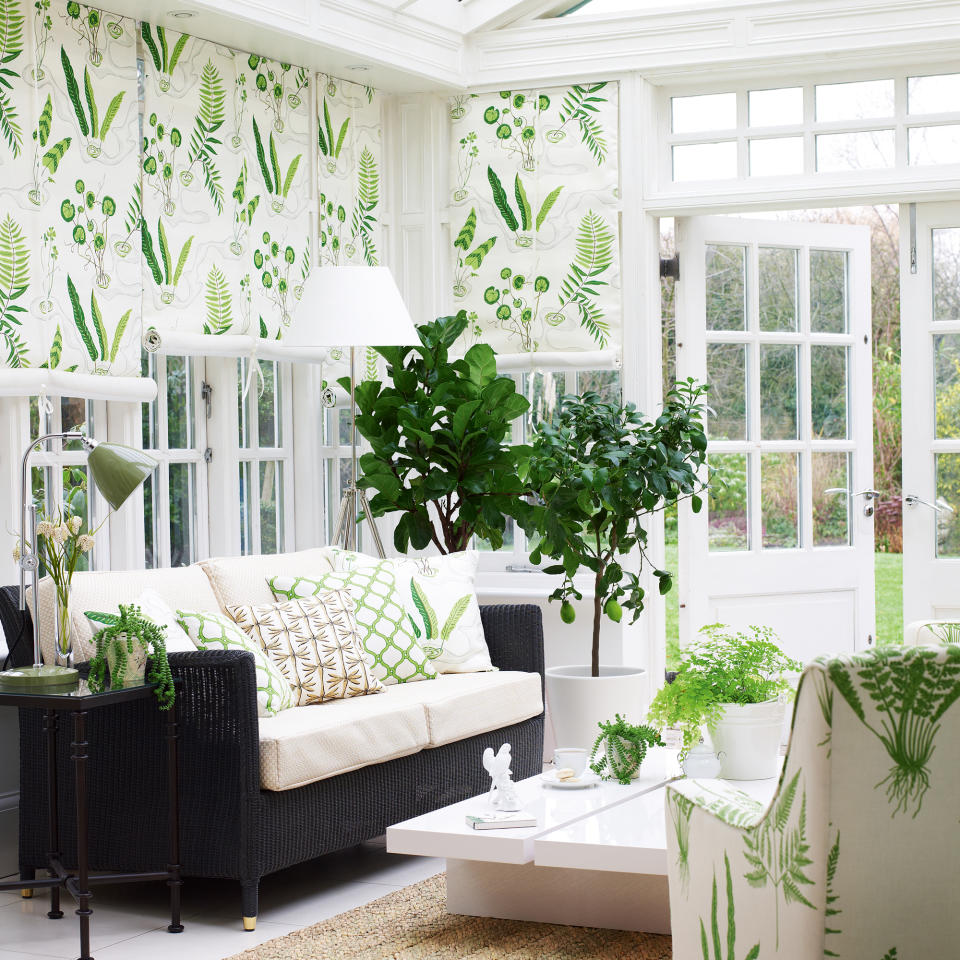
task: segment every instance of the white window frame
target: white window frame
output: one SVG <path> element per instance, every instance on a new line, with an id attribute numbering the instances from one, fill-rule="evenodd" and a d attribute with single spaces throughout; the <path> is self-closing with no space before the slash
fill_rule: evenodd
<path id="1" fill-rule="evenodd" d="M 688 209 L 705 214 L 721 208 L 706 205 L 714 197 L 723 205 L 745 207 L 743 199 L 752 198 L 747 205 L 762 208 L 783 204 L 783 197 L 796 197 L 799 202 L 790 205 L 847 205 L 859 195 L 874 195 L 879 192 L 898 197 L 897 184 L 912 184 L 918 189 L 943 189 L 944 179 L 960 177 L 960 162 L 931 165 L 909 165 L 907 132 L 912 128 L 960 124 L 960 109 L 948 113 L 908 115 L 907 110 L 907 78 L 960 73 L 955 60 L 887 70 L 821 72 L 812 76 L 785 77 L 772 71 L 766 76 L 759 71 L 756 83 L 723 81 L 658 86 L 653 100 L 654 114 L 640 124 L 653 132 L 653 142 L 660 144 L 655 162 L 650 165 L 645 189 L 648 211 L 670 216 Z M 894 111 L 889 117 L 828 122 L 815 120 L 815 86 L 874 80 L 894 80 Z M 818 134 L 869 132 L 889 129 L 894 132 L 894 165 L 886 168 L 822 172 L 816 171 L 816 138 Z M 734 92 L 737 98 L 736 128 L 675 135 L 672 130 L 671 98 Z M 673 146 L 726 141 L 737 142 L 737 178 L 674 182 L 672 178 Z M 769 176 L 749 176 L 749 139 L 803 137 L 804 173 Z M 771 127 L 748 126 L 748 91 L 802 87 L 803 91 L 803 123 Z"/>
<path id="2" fill-rule="evenodd" d="M 148 370 L 157 383 L 157 398 L 149 404 L 144 404 L 143 416 L 153 416 L 155 421 L 151 434 L 156 437 L 156 446 L 144 448 L 160 463 L 154 474 L 153 505 L 153 545 L 154 567 L 171 567 L 170 510 L 170 486 L 169 473 L 171 465 L 186 463 L 194 465 L 194 474 L 191 542 L 192 550 L 191 563 L 209 555 L 209 533 L 207 501 L 208 478 L 204 453 L 207 447 L 207 424 L 201 391 L 205 375 L 205 363 L 203 357 L 186 357 L 192 371 L 188 388 L 188 415 L 192 415 L 193 445 L 185 448 L 170 448 L 169 443 L 167 356 L 162 354 L 150 355 Z M 140 512 L 141 527 L 145 525 L 145 511 Z"/>
<path id="3" fill-rule="evenodd" d="M 64 489 L 62 468 L 76 466 L 87 468 L 87 453 L 81 450 L 64 450 L 65 442 L 58 440 L 47 441 L 41 449 L 35 449 L 30 457 L 31 483 L 33 470 L 43 470 L 45 474 L 44 489 L 47 510 L 57 510 L 63 503 Z M 88 525 L 92 529 L 103 523 L 89 557 L 89 570 L 109 569 L 111 561 L 109 529 L 109 507 L 102 499 L 87 470 Z M 95 439 L 106 440 L 107 406 L 105 401 L 84 400 L 86 417 L 80 429 Z M 63 424 L 61 396 L 46 397 L 52 410 L 46 415 L 40 412 L 39 435 L 69 431 L 78 424 Z M 39 397 L 34 395 L 29 398 L 27 408 L 27 428 L 29 433 L 31 412 Z M 16 527 L 19 533 L 19 517 Z M 19 463 L 20 451 L 16 455 Z"/>
<path id="4" fill-rule="evenodd" d="M 240 498 L 240 470 L 242 465 L 250 462 L 255 478 L 255 486 L 259 491 L 259 464 L 266 462 L 277 462 L 281 464 L 282 477 L 279 492 L 282 497 L 281 517 L 282 529 L 279 533 L 276 553 L 285 552 L 294 540 L 293 532 L 295 515 L 293 478 L 294 474 L 293 432 L 293 383 L 291 363 L 259 360 L 254 362 L 274 364 L 275 384 L 281 396 L 277 411 L 277 428 L 282 443 L 275 447 L 260 447 L 258 405 L 258 378 L 254 375 L 250 380 L 245 399 L 242 395 L 250 368 L 250 357 L 234 361 L 237 372 L 237 428 L 233 435 L 233 443 L 236 449 L 236 472 L 237 495 L 236 526 L 240 546 L 243 542 L 242 528 L 244 523 Z M 260 499 L 257 495 L 257 509 L 250 511 L 250 542 L 245 550 L 237 549 L 247 555 L 262 553 Z M 249 427 L 249 446 L 240 446 L 239 405 L 242 398 Z"/>

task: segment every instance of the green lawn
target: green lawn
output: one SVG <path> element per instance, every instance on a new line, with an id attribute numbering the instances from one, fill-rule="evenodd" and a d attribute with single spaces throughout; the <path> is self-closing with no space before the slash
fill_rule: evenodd
<path id="1" fill-rule="evenodd" d="M 875 560 L 876 611 L 877 642 L 882 645 L 902 643 L 902 554 L 876 553 Z M 668 669 L 675 669 L 679 658 L 679 648 L 678 611 L 679 595 L 676 586 L 666 597 L 666 640 Z M 674 542 L 666 545 L 665 570 L 677 571 L 678 544 Z"/>

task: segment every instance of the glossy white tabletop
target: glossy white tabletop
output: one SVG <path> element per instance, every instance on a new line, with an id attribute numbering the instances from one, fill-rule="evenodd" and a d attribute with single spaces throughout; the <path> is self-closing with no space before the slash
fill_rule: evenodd
<path id="1" fill-rule="evenodd" d="M 561 790 L 544 785 L 539 776 L 519 782 L 517 788 L 524 810 L 537 818 L 536 827 L 478 831 L 466 825 L 465 816 L 488 811 L 486 795 L 460 802 L 390 827 L 387 831 L 387 851 L 395 853 L 518 864 L 534 860 L 534 842 L 539 837 L 588 818 L 592 820 L 602 813 L 657 789 L 677 775 L 678 770 L 675 751 L 655 747 L 644 761 L 640 778 L 626 786 L 615 783 L 602 783 L 596 787 L 580 790 Z"/>
<path id="2" fill-rule="evenodd" d="M 659 875 L 667 875 L 665 789 L 661 787 L 594 815 L 564 826 L 536 839 L 534 843 L 534 860 L 536 865 Z M 741 790 L 766 805 L 772 798 L 776 790 L 778 778 L 757 781 L 698 781 L 706 785 L 715 782 Z"/>

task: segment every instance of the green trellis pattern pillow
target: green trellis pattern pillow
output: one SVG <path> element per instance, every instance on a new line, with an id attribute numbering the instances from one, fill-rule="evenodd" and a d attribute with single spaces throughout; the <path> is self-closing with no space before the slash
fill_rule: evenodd
<path id="1" fill-rule="evenodd" d="M 284 678 L 277 667 L 270 661 L 263 649 L 234 622 L 224 615 L 210 612 L 195 612 L 177 610 L 177 619 L 198 650 L 221 649 L 227 650 L 238 649 L 253 653 L 255 663 L 257 691 L 258 717 L 269 717 L 297 705 L 297 695 Z"/>
<path id="2" fill-rule="evenodd" d="M 410 628 L 404 601 L 398 590 L 395 573 L 389 563 L 378 563 L 368 567 L 311 577 L 275 576 L 267 581 L 277 600 L 310 597 L 326 591 L 347 590 L 356 600 L 356 619 L 364 647 L 373 659 L 372 673 L 384 684 L 400 683 L 435 678 L 437 671 Z"/>

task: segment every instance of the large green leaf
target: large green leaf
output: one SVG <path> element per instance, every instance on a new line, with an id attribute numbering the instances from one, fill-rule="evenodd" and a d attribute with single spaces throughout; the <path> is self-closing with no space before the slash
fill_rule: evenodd
<path id="1" fill-rule="evenodd" d="M 99 359 L 104 360 L 108 358 L 107 335 L 100 308 L 94 291 L 92 289 L 91 294 L 91 317 L 97 337 L 99 349 Z"/>
<path id="2" fill-rule="evenodd" d="M 454 247 L 460 249 L 465 253 L 467 252 L 474 239 L 477 222 L 477 216 L 475 207 L 471 209 L 465 221 L 454 242 Z"/>
<path id="3" fill-rule="evenodd" d="M 93 137 L 98 137 L 100 128 L 95 96 L 89 71 L 89 68 L 85 66 L 84 71 L 84 92 L 89 113 L 90 121 L 90 135 Z"/>
<path id="4" fill-rule="evenodd" d="M 495 245 L 497 239 L 495 236 L 489 238 L 480 244 L 464 258 L 464 263 L 474 269 L 479 269 L 485 257 Z"/>
<path id="5" fill-rule="evenodd" d="M 541 205 L 541 207 L 536 219 L 536 230 L 539 231 L 548 214 L 554 205 L 559 195 L 563 188 L 562 185 L 557 187 L 548 194 Z"/>
<path id="6" fill-rule="evenodd" d="M 48 93 L 44 106 L 37 124 L 37 137 L 41 148 L 45 147 L 48 141 L 51 130 L 52 122 L 52 99 Z"/>
<path id="7" fill-rule="evenodd" d="M 49 172 L 52 177 L 56 173 L 60 163 L 67 151 L 71 143 L 71 138 L 67 137 L 52 145 L 50 149 L 45 152 L 41 159 L 41 163 Z"/>
<path id="8" fill-rule="evenodd" d="M 67 283 L 68 296 L 72 307 L 74 324 L 86 348 L 91 361 L 95 362 L 98 358 L 96 346 L 87 324 L 77 291 L 71 277 L 67 276 Z"/>
<path id="9" fill-rule="evenodd" d="M 515 232 L 519 225 L 518 221 L 510 205 L 508 197 L 498 176 L 491 166 L 488 166 L 488 181 L 492 190 L 493 200 L 503 219 L 508 229 Z"/>
<path id="10" fill-rule="evenodd" d="M 270 174 L 262 140 L 258 126 L 255 117 L 252 120 L 252 124 L 258 161 L 267 191 L 270 195 L 274 193 L 273 181 Z"/>
<path id="11" fill-rule="evenodd" d="M 85 137 L 91 133 L 80 97 L 79 86 L 70 60 L 64 48 L 61 45 L 61 62 L 65 78 L 68 95 L 74 110 L 81 132 Z"/>
<path id="12" fill-rule="evenodd" d="M 529 201 L 522 181 L 518 172 L 515 177 L 515 196 L 520 213 L 521 219 L 521 228 L 525 231 L 530 230 L 532 225 L 532 214 Z"/>
<path id="13" fill-rule="evenodd" d="M 122 315 L 114 333 L 109 359 L 111 363 L 115 362 L 119 352 L 120 347 L 132 313 L 132 307 Z"/>

